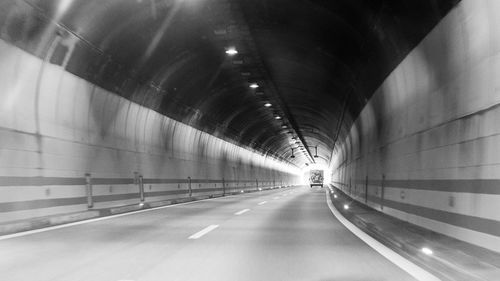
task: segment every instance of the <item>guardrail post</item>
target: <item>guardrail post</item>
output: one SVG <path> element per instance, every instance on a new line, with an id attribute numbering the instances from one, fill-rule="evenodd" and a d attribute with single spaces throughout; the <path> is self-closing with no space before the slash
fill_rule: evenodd
<path id="1" fill-rule="evenodd" d="M 189 197 L 192 197 L 192 189 L 191 182 L 192 184 L 191 180 L 191 177 L 188 177 L 188 185 L 189 193 Z"/>
<path id="2" fill-rule="evenodd" d="M 368 176 L 366 176 L 365 179 L 365 204 L 369 203 L 368 202 Z"/>
<path id="3" fill-rule="evenodd" d="M 92 208 L 93 206 L 92 186 L 91 179 L 91 175 L 90 173 L 86 173 L 85 176 L 86 188 L 87 204 L 88 208 Z"/>
<path id="4" fill-rule="evenodd" d="M 352 178 L 349 178 L 349 195 L 352 196 L 352 192 L 351 183 Z"/>
<path id="5" fill-rule="evenodd" d="M 385 186 L 384 188 L 385 182 L 385 174 L 382 174 L 381 191 L 381 201 L 380 206 L 382 211 L 384 207 L 384 196 Z"/>
<path id="6" fill-rule="evenodd" d="M 144 201 L 144 188 L 143 184 L 142 175 L 139 174 L 139 172 L 134 172 L 134 179 L 133 181 L 135 185 L 137 185 L 139 192 L 140 203 Z"/>
<path id="7" fill-rule="evenodd" d="M 225 180 L 223 177 L 222 180 L 223 192 L 222 196 L 225 196 L 226 185 Z"/>
<path id="8" fill-rule="evenodd" d="M 141 175 L 139 175 L 138 180 L 139 189 L 140 193 L 140 201 L 143 202 L 145 201 L 145 196 L 143 180 L 143 176 Z"/>
<path id="9" fill-rule="evenodd" d="M 259 187 L 258 183 L 258 179 L 255 179 L 256 185 L 256 189 L 257 191 Z"/>

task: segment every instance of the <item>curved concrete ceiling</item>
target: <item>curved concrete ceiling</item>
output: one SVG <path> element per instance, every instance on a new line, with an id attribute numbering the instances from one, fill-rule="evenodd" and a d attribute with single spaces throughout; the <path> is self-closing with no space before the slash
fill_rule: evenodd
<path id="1" fill-rule="evenodd" d="M 56 48 L 49 60 L 55 64 L 61 64 L 69 71 L 94 83 L 168 116 L 215 135 L 299 166 L 316 161 L 325 164 L 329 163 L 336 140 L 344 136 L 366 102 L 384 79 L 404 57 L 459 0 L 271 0 L 125 0 L 121 1 L 85 0 L 2 1 L 0 7 L 9 28 L 1 32 L 17 45 L 45 59 L 49 46 Z M 239 53 L 230 57 L 224 51 L 233 46 Z M 46 42 L 56 42 L 53 38 L 60 38 L 58 45 L 54 46 Z M 259 89 L 250 89 L 250 83 L 258 83 Z M 58 27 L 45 29 L 51 23 L 56 23 Z M 265 102 L 272 103 L 271 107 L 264 107 Z M 292 148 L 296 157 L 291 158 Z"/>

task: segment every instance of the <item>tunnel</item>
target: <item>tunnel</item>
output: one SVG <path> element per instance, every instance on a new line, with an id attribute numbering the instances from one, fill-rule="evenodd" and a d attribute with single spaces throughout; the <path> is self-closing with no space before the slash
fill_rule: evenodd
<path id="1" fill-rule="evenodd" d="M 97 281 L 182 280 L 500 280 L 500 78 L 500 0 L 32 0 L 4 0 L 0 2 L 0 276 L 6 280 L 92 280 Z"/>

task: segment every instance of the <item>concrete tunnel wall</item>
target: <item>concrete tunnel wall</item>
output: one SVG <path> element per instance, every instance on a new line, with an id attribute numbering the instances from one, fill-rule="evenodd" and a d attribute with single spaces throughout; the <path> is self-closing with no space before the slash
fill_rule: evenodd
<path id="1" fill-rule="evenodd" d="M 500 1 L 485 1 L 469 0 L 462 2 L 445 17 L 388 77 L 376 92 L 353 125 L 347 138 L 338 146 L 337 156 L 332 164 L 332 181 L 353 198 L 385 213 L 441 233 L 494 250 L 500 251 L 500 86 L 500 19 L 495 12 L 500 10 Z"/>
<path id="2" fill-rule="evenodd" d="M 140 203 L 139 180 L 142 175 L 146 202 L 150 202 L 175 198 L 219 196 L 226 193 L 254 190 L 298 183 L 300 179 L 296 168 L 230 143 L 171 119 L 98 87 L 65 71 L 62 67 L 48 63 L 5 42 L 0 40 L 0 108 L 0 223 L 15 220 L 87 210 L 87 173 L 92 184 L 93 208 L 97 208 Z"/>

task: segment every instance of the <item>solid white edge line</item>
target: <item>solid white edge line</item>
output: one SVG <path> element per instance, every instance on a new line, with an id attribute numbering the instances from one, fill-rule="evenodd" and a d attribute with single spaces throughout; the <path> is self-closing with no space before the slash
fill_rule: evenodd
<path id="1" fill-rule="evenodd" d="M 194 234 L 187 238 L 190 239 L 198 239 L 205 235 L 206 234 L 210 232 L 220 226 L 218 225 L 212 225 L 208 226 L 202 230 Z"/>
<path id="2" fill-rule="evenodd" d="M 240 211 L 239 211 L 233 214 L 236 215 L 240 215 L 245 213 L 251 210 L 249 209 L 244 209 Z"/>
<path id="3" fill-rule="evenodd" d="M 262 205 L 267 203 L 267 201 L 263 201 L 263 202 L 258 203 L 258 205 Z"/>
<path id="4" fill-rule="evenodd" d="M 328 192 L 325 192 L 328 206 L 335 217 L 349 230 L 355 235 L 372 248 L 387 259 L 399 267 L 418 280 L 425 281 L 440 281 L 442 280 L 422 268 L 403 257 L 378 241 L 364 232 L 345 218 L 333 205 L 328 195 Z"/>

